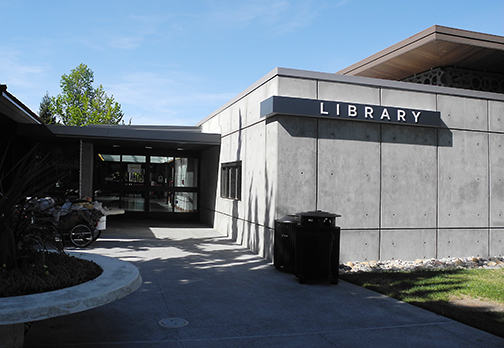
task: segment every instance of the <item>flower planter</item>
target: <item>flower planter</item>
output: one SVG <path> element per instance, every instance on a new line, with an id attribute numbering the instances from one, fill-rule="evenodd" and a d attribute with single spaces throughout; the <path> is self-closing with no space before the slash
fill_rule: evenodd
<path id="1" fill-rule="evenodd" d="M 9 347 L 22 347 L 24 340 L 24 323 L 80 312 L 107 304 L 128 295 L 140 287 L 142 280 L 138 269 L 130 263 L 117 259 L 95 254 L 70 252 L 71 256 L 92 261 L 99 265 L 104 270 L 101 275 L 93 280 L 71 287 L 43 293 L 19 296 L 0 298 L 0 348 Z"/>

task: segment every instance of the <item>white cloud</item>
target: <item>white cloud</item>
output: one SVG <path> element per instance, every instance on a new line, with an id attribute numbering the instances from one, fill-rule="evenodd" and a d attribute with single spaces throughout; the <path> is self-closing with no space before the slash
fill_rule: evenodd
<path id="1" fill-rule="evenodd" d="M 21 51 L 15 49 L 4 47 L 0 47 L 0 52 L 3 52 L 0 56 L 0 83 L 8 85 L 8 91 L 14 95 L 33 111 L 37 113 L 39 108 L 40 102 L 50 86 L 53 85 L 58 86 L 58 81 L 52 79 L 50 73 L 52 69 L 49 65 L 42 63 L 31 63 L 26 61 L 25 56 Z"/>
<path id="2" fill-rule="evenodd" d="M 128 49 L 126 50 L 134 49 L 138 48 L 144 40 L 142 37 L 137 36 L 133 36 L 131 37 L 122 37 L 116 38 L 111 40 L 111 47 L 121 49 Z"/>
<path id="3" fill-rule="evenodd" d="M 328 7 L 339 6 L 341 3 L 336 4 L 332 2 L 328 4 L 324 1 L 298 1 L 276 0 L 251 0 L 236 2 L 231 6 L 217 2 L 213 4 L 213 10 L 206 14 L 211 22 L 217 25 L 227 27 L 238 27 L 261 26 L 263 30 L 269 31 L 271 36 L 276 36 L 294 32 L 300 28 L 306 27 L 312 23 L 321 11 Z"/>
<path id="4" fill-rule="evenodd" d="M 222 92 L 214 93 L 200 92 L 205 89 L 205 82 L 189 73 L 174 71 L 160 71 L 159 73 L 145 72 L 130 73 L 118 79 L 116 83 L 105 86 L 107 93 L 114 96 L 115 100 L 121 104 L 125 115 L 126 122 L 133 117 L 133 124 L 160 124 L 183 125 L 193 125 L 205 117 L 215 109 L 234 97 L 236 93 L 228 93 Z"/>
<path id="5" fill-rule="evenodd" d="M 166 28 L 165 24 L 170 22 L 173 18 L 173 14 L 163 12 L 163 13 L 148 15 L 140 15 L 134 14 L 121 19 L 120 21 L 115 21 L 112 26 L 107 26 L 109 31 L 101 34 L 106 37 L 109 44 L 113 48 L 129 50 L 139 48 L 142 44 L 146 42 L 151 38 L 163 35 L 169 35 L 169 32 L 176 31 L 175 26 Z"/>
<path id="6" fill-rule="evenodd" d="M 27 88 L 35 86 L 37 83 L 50 69 L 47 65 L 39 64 L 33 64 L 35 65 L 21 63 L 23 54 L 19 51 L 5 47 L 0 47 L 1 54 L 0 57 L 0 75 L 3 83 L 10 85 L 15 85 Z"/>

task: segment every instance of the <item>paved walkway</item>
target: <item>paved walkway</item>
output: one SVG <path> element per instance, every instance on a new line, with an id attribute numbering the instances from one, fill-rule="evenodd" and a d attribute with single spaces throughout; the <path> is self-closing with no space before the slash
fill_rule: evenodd
<path id="1" fill-rule="evenodd" d="M 429 312 L 342 281 L 337 285 L 321 284 L 301 285 L 293 275 L 277 271 L 270 263 L 248 251 L 214 230 L 198 225 L 191 226 L 141 221 L 109 222 L 101 238 L 85 251 L 111 256 L 132 262 L 140 269 L 144 284 L 134 293 L 107 305 L 80 313 L 34 322 L 25 339 L 25 347 L 182 347 L 186 348 L 199 347 L 304 347 L 441 347 L 445 348 L 456 347 L 504 347 L 504 340 Z"/>

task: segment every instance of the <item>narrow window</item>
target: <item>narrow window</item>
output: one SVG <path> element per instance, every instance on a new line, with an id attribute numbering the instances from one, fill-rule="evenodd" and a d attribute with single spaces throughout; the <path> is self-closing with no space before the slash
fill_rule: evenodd
<path id="1" fill-rule="evenodd" d="M 221 197 L 226 198 L 237 200 L 241 200 L 241 161 L 237 161 L 239 162 L 223 163 L 221 166 Z"/>

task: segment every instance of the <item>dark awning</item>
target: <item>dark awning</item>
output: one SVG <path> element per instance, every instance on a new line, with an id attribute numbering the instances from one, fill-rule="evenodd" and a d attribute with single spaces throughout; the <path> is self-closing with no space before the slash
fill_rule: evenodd
<path id="1" fill-rule="evenodd" d="M 73 126 L 51 125 L 46 126 L 50 133 L 44 131 L 39 127 L 31 125 L 26 125 L 19 130 L 20 135 L 25 136 L 37 137 L 54 140 L 82 140 L 100 146 L 128 147 L 145 148 L 151 149 L 155 148 L 198 151 L 207 147 L 220 145 L 220 134 L 208 133 L 203 133 L 199 127 L 179 126 L 144 126 L 122 125 L 92 125 L 81 127 Z"/>

